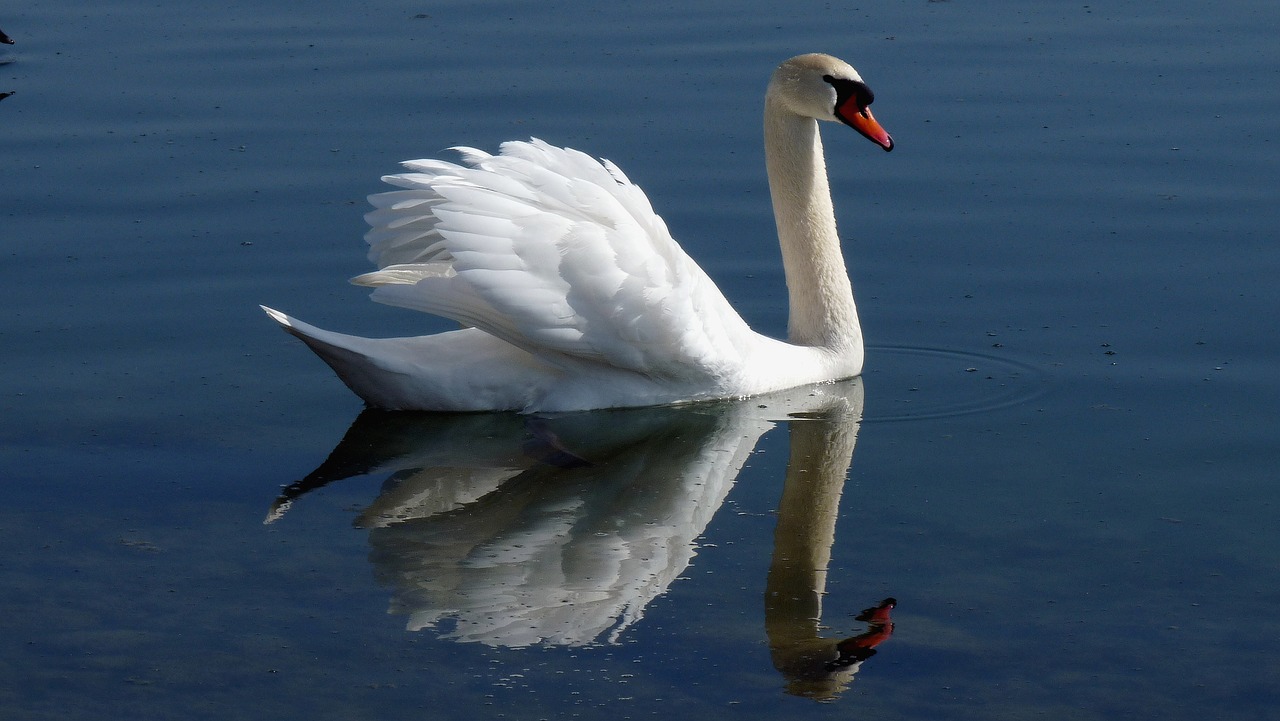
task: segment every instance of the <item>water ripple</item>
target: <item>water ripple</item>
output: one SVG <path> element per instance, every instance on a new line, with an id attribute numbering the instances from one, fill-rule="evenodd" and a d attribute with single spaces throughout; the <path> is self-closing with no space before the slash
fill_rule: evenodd
<path id="1" fill-rule="evenodd" d="M 987 412 L 1026 403 L 1044 394 L 1049 389 L 1049 378 L 1044 369 L 1002 356 L 935 348 L 899 346 L 874 346 L 867 349 L 868 365 L 863 374 L 866 384 L 866 412 L 864 422 L 888 422 L 933 419 Z"/>

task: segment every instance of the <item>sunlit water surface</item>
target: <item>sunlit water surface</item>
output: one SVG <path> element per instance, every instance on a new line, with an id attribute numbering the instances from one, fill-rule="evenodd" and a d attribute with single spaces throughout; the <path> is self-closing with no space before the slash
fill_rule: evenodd
<path id="1" fill-rule="evenodd" d="M 1269 719 L 1280 702 L 1280 534 L 1276 530 L 1280 399 L 1277 223 L 1280 5 L 1258 1 L 1081 4 L 996 2 L 603 4 L 595 3 L 233 3 L 216 8 L 125 1 L 10 6 L 0 25 L 18 43 L 1 47 L 0 164 L 0 399 L 0 583 L 0 715 L 7 719 L 781 718 L 990 719 Z M 888 155 L 838 127 L 825 134 L 836 203 L 870 350 L 863 380 L 742 403 L 550 419 L 360 415 L 361 406 L 318 361 L 257 311 L 264 302 L 333 329 L 384 335 L 438 331 L 447 323 L 372 304 L 344 280 L 363 271 L 363 200 L 399 160 L 536 135 L 619 163 L 754 327 L 781 336 L 787 319 L 760 154 L 760 94 L 774 64 L 811 49 L 851 59 L 877 93 L 876 112 L 899 146 Z"/>

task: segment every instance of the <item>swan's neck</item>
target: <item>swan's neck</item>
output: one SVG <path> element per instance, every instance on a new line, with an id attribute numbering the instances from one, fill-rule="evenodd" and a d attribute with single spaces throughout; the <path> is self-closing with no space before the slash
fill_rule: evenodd
<path id="1" fill-rule="evenodd" d="M 773 97 L 767 97 L 765 112 L 765 152 L 771 193 L 790 301 L 788 340 L 794 344 L 827 348 L 840 353 L 861 353 L 862 337 L 851 285 L 841 252 L 817 120 L 795 114 Z"/>

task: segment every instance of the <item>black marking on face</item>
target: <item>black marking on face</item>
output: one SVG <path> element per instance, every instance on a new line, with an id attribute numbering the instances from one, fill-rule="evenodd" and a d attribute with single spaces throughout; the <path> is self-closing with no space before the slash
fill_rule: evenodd
<path id="1" fill-rule="evenodd" d="M 874 100 L 874 95 L 868 86 L 863 82 L 844 78 L 839 78 L 824 74 L 823 80 L 830 84 L 836 90 L 837 96 L 836 108 L 844 106 L 846 102 L 852 99 L 859 111 L 866 109 Z"/>

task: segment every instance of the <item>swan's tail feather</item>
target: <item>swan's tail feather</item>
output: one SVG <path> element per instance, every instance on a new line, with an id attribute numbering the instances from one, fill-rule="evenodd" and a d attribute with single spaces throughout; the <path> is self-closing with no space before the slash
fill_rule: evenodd
<path id="1" fill-rule="evenodd" d="M 343 382 L 367 403 L 376 407 L 393 409 L 401 405 L 397 398 L 388 395 L 388 389 L 395 386 L 387 383 L 387 375 L 402 375 L 387 362 L 387 344 L 376 339 L 367 339 L 324 330 L 298 320 L 280 311 L 264 306 L 259 306 L 287 332 L 297 337 L 330 366 Z"/>
<path id="2" fill-rule="evenodd" d="M 388 410 L 481 411 L 525 409 L 542 394 L 547 385 L 563 377 L 560 371 L 553 370 L 526 352 L 481 330 L 470 328 L 414 337 L 364 338 L 320 329 L 264 305 L 263 310 L 287 332 L 299 338 L 332 368 L 342 381 L 371 407 Z"/>

